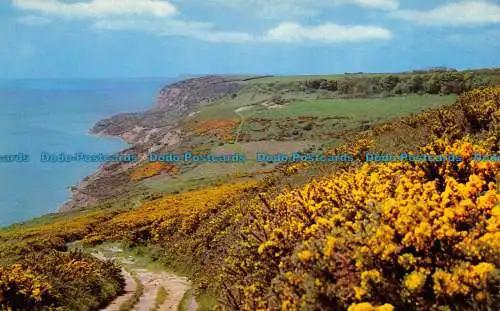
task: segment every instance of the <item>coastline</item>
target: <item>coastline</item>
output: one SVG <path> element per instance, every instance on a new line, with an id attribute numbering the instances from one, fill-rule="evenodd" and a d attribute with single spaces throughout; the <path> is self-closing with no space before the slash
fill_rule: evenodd
<path id="1" fill-rule="evenodd" d="M 57 212 L 66 212 L 78 207 L 87 207 L 94 204 L 98 204 L 99 200 L 90 194 L 86 193 L 85 189 L 93 182 L 100 178 L 102 178 L 105 172 L 103 167 L 107 163 L 99 163 L 93 172 L 81 178 L 78 182 L 66 187 L 69 191 L 69 197 L 57 207 Z M 86 134 L 97 139 L 120 141 L 129 146 L 127 148 L 123 148 L 113 153 L 114 155 L 119 154 L 131 148 L 131 144 L 118 135 L 113 135 L 100 132 L 93 132 L 91 127 Z"/>
<path id="2" fill-rule="evenodd" d="M 110 154 L 119 153 L 131 146 L 123 136 L 90 131 L 97 122 L 125 111 L 146 111 L 155 103 L 159 91 L 176 79 L 167 77 L 165 78 L 128 80 L 130 79 L 68 80 L 55 81 L 42 79 L 22 80 L 3 83 L 1 90 L 3 114 L 4 138 L 8 140 L 2 144 L 6 154 L 16 154 L 20 152 L 30 155 L 31 163 L 2 165 L 2 178 L 0 182 L 5 192 L 0 223 L 2 227 L 24 222 L 42 215 L 59 212 L 66 203 L 73 199 L 73 189 L 102 170 L 99 163 L 52 164 L 39 162 L 39 155 L 44 152 L 52 154 L 84 152 L 90 154 Z M 14 116 L 19 116 L 19 127 L 11 126 Z"/>
<path id="3" fill-rule="evenodd" d="M 102 175 L 103 172 L 102 167 L 105 163 L 96 163 L 96 167 L 92 169 L 89 173 L 83 173 L 76 183 L 68 183 L 62 186 L 62 190 L 66 192 L 67 195 L 54 206 L 56 207 L 49 208 L 44 212 L 42 211 L 32 215 L 29 215 L 18 220 L 8 221 L 5 223 L 0 224 L 0 229 L 22 224 L 47 215 L 52 215 L 64 212 L 63 207 L 72 201 L 79 202 L 75 204 L 83 203 L 87 206 L 98 202 L 90 196 L 86 196 L 83 192 L 78 192 L 79 188 L 84 187 L 94 179 Z M 127 145 L 126 141 L 117 136 L 94 134 L 88 131 L 85 135 L 93 138 L 94 139 L 99 139 L 116 142 L 120 141 L 121 144 Z M 117 151 L 108 153 L 110 154 L 119 154 L 128 148 L 121 148 Z"/>
<path id="4" fill-rule="evenodd" d="M 135 150 L 139 156 L 147 150 L 152 150 L 175 144 L 179 141 L 181 132 L 177 122 L 192 112 L 216 99 L 239 91 L 247 77 L 232 77 L 211 75 L 181 80 L 165 84 L 161 90 L 156 94 L 156 100 L 153 106 L 143 111 L 117 114 L 99 121 L 88 131 L 89 135 L 106 138 L 119 139 L 128 144 L 129 148 L 123 149 L 115 153 L 122 152 L 126 150 Z M 112 169 L 104 169 L 103 165 L 99 166 L 96 171 L 85 177 L 78 183 L 73 185 L 70 198 L 59 207 L 59 211 L 64 212 L 77 208 L 84 208 L 128 192 L 134 186 L 131 182 L 126 170 L 138 163 L 120 164 L 116 163 Z"/>

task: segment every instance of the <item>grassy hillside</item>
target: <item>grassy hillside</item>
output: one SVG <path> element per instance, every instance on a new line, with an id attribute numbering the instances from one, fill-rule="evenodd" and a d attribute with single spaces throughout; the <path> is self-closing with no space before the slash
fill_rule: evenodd
<path id="1" fill-rule="evenodd" d="M 189 107 L 182 106 L 179 122 L 174 128 L 166 110 L 152 110 L 140 115 L 139 134 L 129 133 L 130 137 L 136 135 L 139 140 L 129 151 L 145 156 L 149 150 L 182 154 L 187 151 L 203 154 L 218 152 L 220 146 L 238 152 L 239 148 L 247 149 L 243 144 L 255 142 L 267 142 L 271 147 L 277 142 L 305 142 L 304 150 L 325 150 L 345 141 L 353 132 L 366 130 L 399 116 L 420 112 L 424 109 L 433 108 L 452 103 L 457 94 L 475 87 L 494 84 L 500 81 L 500 73 L 497 69 L 458 71 L 440 68 L 433 70 L 419 71 L 396 74 L 357 74 L 333 75 L 330 80 L 315 76 L 295 76 L 292 81 L 286 81 L 287 77 L 234 77 L 230 78 L 212 77 L 173 85 L 174 90 L 182 86 L 182 94 L 188 98 Z M 233 178 L 237 175 L 261 175 L 276 166 L 260 163 L 260 169 L 256 164 L 223 166 L 218 170 L 212 166 L 207 174 L 201 173 L 206 168 L 195 163 L 171 163 L 174 167 L 148 167 L 148 163 L 140 163 L 135 166 L 111 165 L 92 181 L 79 191 L 84 197 L 90 194 L 96 201 L 102 202 L 117 197 L 133 199 L 154 195 L 160 189 L 164 194 L 201 187 Z M 104 133 L 122 125 L 111 122 L 108 131 L 103 122 Z M 208 89 L 214 81 L 219 81 L 215 92 Z M 279 152 L 301 151 L 294 148 L 288 150 L 279 147 Z M 130 128 L 135 128 L 134 124 L 128 124 L 135 119 L 124 119 Z M 174 103 L 183 104 L 179 98 L 170 98 Z M 225 88 L 221 84 L 228 83 L 234 87 Z M 146 170 L 150 175 L 139 178 Z M 192 95 L 189 90 L 191 86 L 196 89 Z M 124 118 L 117 117 L 109 119 L 119 121 Z M 254 150 L 246 156 L 255 156 Z M 286 80 L 269 82 L 270 79 Z"/>
<path id="2" fill-rule="evenodd" d="M 236 94 L 229 94 L 192 113 L 181 122 L 179 141 L 172 146 L 159 148 L 158 152 L 194 152 L 198 154 L 238 152 L 251 157 L 258 151 L 272 153 L 313 152 L 325 155 L 349 153 L 355 157 L 353 162 L 313 163 L 258 163 L 254 160 L 236 164 L 181 163 L 153 164 L 142 162 L 121 172 L 123 187 L 129 187 L 128 195 L 104 201 L 93 208 L 45 216 L 27 223 L 0 229 L 0 304 L 2 308 L 94 310 L 118 294 L 123 286 L 118 267 L 67 249 L 67 243 L 79 241 L 88 248 L 106 243 L 118 243 L 125 247 L 144 250 L 155 264 L 189 276 L 196 285 L 195 294 L 205 309 L 232 310 L 495 310 L 500 304 L 500 222 L 498 184 L 500 161 L 480 162 L 473 160 L 473 153 L 498 154 L 500 138 L 500 89 L 496 87 L 478 88 L 460 95 L 418 94 L 346 99 L 334 91 L 326 99 L 323 90 L 302 91 L 273 86 L 268 93 L 259 91 L 276 82 L 268 77 L 246 81 L 248 85 Z M 462 157 L 462 162 L 428 162 L 364 163 L 366 152 L 404 152 L 432 154 L 454 154 Z"/>

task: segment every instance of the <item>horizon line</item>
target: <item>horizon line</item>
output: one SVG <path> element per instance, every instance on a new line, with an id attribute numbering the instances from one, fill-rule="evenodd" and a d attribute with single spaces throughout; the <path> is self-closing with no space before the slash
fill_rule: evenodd
<path id="1" fill-rule="evenodd" d="M 17 80 L 112 80 L 157 79 L 175 79 L 191 77 L 216 76 L 227 76 L 231 77 L 240 76 L 254 77 L 265 76 L 276 76 L 280 77 L 293 76 L 330 76 L 356 74 L 396 74 L 411 73 L 417 71 L 427 71 L 439 69 L 445 70 L 448 69 L 453 69 L 460 72 L 478 70 L 500 70 L 500 67 L 478 67 L 458 68 L 442 66 L 433 66 L 429 67 L 416 69 L 409 69 L 400 71 L 372 72 L 357 71 L 338 73 L 327 72 L 319 73 L 288 73 L 284 74 L 274 73 L 189 73 L 174 75 L 164 75 L 145 76 L 103 77 L 0 77 L 0 80 L 6 80 L 10 81 Z"/>

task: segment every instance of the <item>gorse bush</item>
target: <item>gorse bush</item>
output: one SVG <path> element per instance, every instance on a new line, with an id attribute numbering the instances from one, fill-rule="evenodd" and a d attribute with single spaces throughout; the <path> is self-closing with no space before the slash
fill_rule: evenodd
<path id="1" fill-rule="evenodd" d="M 498 126 L 500 123 L 500 87 L 483 87 L 465 93 L 459 97 L 456 104 L 462 112 L 466 120 L 470 125 L 470 129 L 474 134 L 482 130 L 498 130 Z M 498 132 L 496 132 L 494 136 L 498 137 Z"/>
<path id="2" fill-rule="evenodd" d="M 476 162 L 473 154 L 490 154 L 499 151 L 495 138 L 495 113 L 499 108 L 498 88 L 485 88 L 462 95 L 458 101 L 462 111 L 474 111 L 465 115 L 464 124 L 469 125 L 477 121 L 488 134 L 488 139 L 474 143 L 469 137 L 455 140 L 439 139 L 421 149 L 422 154 L 455 154 L 463 159 L 459 162 L 404 162 L 385 164 L 365 164 L 355 170 L 344 170 L 321 180 L 312 181 L 301 188 L 288 190 L 274 198 L 262 197 L 251 204 L 249 215 L 241 230 L 242 239 L 233 249 L 226 262 L 221 280 L 225 304 L 222 309 L 268 310 L 497 310 L 500 306 L 500 210 L 497 177 L 500 172 L 500 162 Z M 438 125 L 454 127 L 455 123 L 447 123 L 447 119 L 441 119 Z M 489 107 L 497 107 L 492 112 Z"/>
<path id="3" fill-rule="evenodd" d="M 197 228 L 203 215 L 215 210 L 233 197 L 237 197 L 240 192 L 255 185 L 255 182 L 245 182 L 241 183 L 227 184 L 219 186 L 209 187 L 199 190 L 189 191 L 185 193 L 165 196 L 155 200 L 145 202 L 137 209 L 122 213 L 112 219 L 97 226 L 94 231 L 83 239 L 83 243 L 96 244 L 112 240 L 125 240 L 131 245 L 137 245 L 150 242 L 160 242 L 171 238 L 176 233 L 184 236 L 192 234 Z"/>
<path id="4" fill-rule="evenodd" d="M 330 310 L 345 309 L 354 303 L 368 302 L 377 305 L 389 303 L 401 310 L 439 310 L 451 304 L 463 310 L 492 308 L 500 303 L 499 282 L 497 275 L 500 262 L 500 208 L 495 177 L 500 171 L 500 163 L 478 163 L 471 160 L 471 153 L 485 150 L 464 139 L 448 148 L 465 159 L 456 167 L 448 163 L 437 165 L 436 173 L 443 179 L 429 178 L 429 164 L 420 163 L 366 164 L 354 172 L 343 172 L 324 180 L 312 182 L 300 189 L 288 191 L 266 203 L 244 230 L 248 235 L 238 247 L 228 265 L 224 279 L 233 284 L 227 300 L 246 310 L 269 309 L 309 309 Z M 441 142 L 427 148 L 440 149 Z"/>
<path id="5" fill-rule="evenodd" d="M 94 310 L 120 293 L 124 282 L 119 272 L 119 268 L 112 263 L 99 261 L 88 258 L 77 252 L 60 252 L 53 250 L 46 250 L 39 253 L 34 252 L 26 257 L 19 263 L 6 268 L 0 268 L 0 309 L 23 310 L 61 309 L 76 310 Z"/>
<path id="6" fill-rule="evenodd" d="M 112 263 L 102 262 L 75 252 L 67 252 L 66 243 L 79 239 L 89 233 L 94 225 L 116 214 L 116 212 L 98 211 L 100 212 L 87 212 L 75 217 L 67 216 L 35 226 L 16 226 L 0 231 L 0 258 L 2 262 L 0 266 L 0 310 L 40 310 L 51 309 L 78 310 L 94 310 L 120 292 L 123 287 L 123 282 L 118 268 Z"/>
<path id="7" fill-rule="evenodd" d="M 0 310 L 25 310 L 40 309 L 44 307 L 51 307 L 55 301 L 55 297 L 51 292 L 52 287 L 50 285 L 44 277 L 35 273 L 19 264 L 16 264 L 6 268 L 0 267 Z"/>
<path id="8" fill-rule="evenodd" d="M 121 293 L 124 284 L 124 280 L 120 273 L 121 269 L 112 262 L 101 261 L 87 257 L 81 253 L 73 251 L 69 252 L 60 252 L 53 250 L 46 250 L 44 251 L 30 254 L 23 259 L 22 264 L 27 267 L 37 275 L 44 276 L 51 287 L 51 292 L 57 299 L 57 304 L 65 309 L 72 310 L 94 310 L 104 303 L 109 301 Z"/>
<path id="9" fill-rule="evenodd" d="M 237 119 L 232 119 L 228 120 L 210 120 L 199 123 L 192 126 L 191 131 L 199 135 L 211 138 L 217 139 L 224 142 L 232 142 L 235 138 L 235 134 L 237 126 L 239 125 L 241 121 Z"/>
<path id="10" fill-rule="evenodd" d="M 500 123 L 500 87 L 481 87 L 465 93 L 459 96 L 455 104 L 450 106 L 425 111 L 419 114 L 403 118 L 401 122 L 406 125 L 415 128 L 424 127 L 429 129 L 429 134 L 433 135 L 438 138 L 445 136 L 452 140 L 462 137 L 464 133 L 477 134 L 481 132 L 488 134 L 490 139 L 498 139 L 498 127 Z M 379 127 L 379 131 L 384 130 Z M 386 127 L 391 127 L 387 124 Z"/>
<path id="11" fill-rule="evenodd" d="M 131 180 L 135 181 L 139 181 L 158 175 L 162 173 L 167 173 L 174 176 L 177 172 L 177 168 L 173 165 L 165 162 L 148 162 L 143 164 L 142 164 L 137 167 L 133 169 L 132 173 L 130 175 Z"/>

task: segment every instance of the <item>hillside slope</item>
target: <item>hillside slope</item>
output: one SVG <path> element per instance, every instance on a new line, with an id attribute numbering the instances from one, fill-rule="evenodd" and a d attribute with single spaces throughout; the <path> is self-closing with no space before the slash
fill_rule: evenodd
<path id="1" fill-rule="evenodd" d="M 70 310 L 92 310 L 118 293 L 120 281 L 118 267 L 67 251 L 66 244 L 79 239 L 88 247 L 97 247 L 105 243 L 119 243 L 178 273 L 188 275 L 195 285 L 195 293 L 202 308 L 221 310 L 416 310 L 496 310 L 500 304 L 500 246 L 500 237 L 498 177 L 500 173 L 500 162 L 494 159 L 478 161 L 476 154 L 498 155 L 500 138 L 500 87 L 478 88 L 460 95 L 455 104 L 433 109 L 380 124 L 368 130 L 352 132 L 349 142 L 324 151 L 327 156 L 349 152 L 354 158 L 353 162 L 323 163 L 300 162 L 283 165 L 261 179 L 249 178 L 245 181 L 234 178 L 220 184 L 175 194 L 159 194 L 136 203 L 125 200 L 91 209 L 46 217 L 26 224 L 0 230 L 1 279 L 8 289 L 0 287 L 4 307 L 18 302 L 42 308 L 62 306 Z M 366 154 L 382 152 L 391 153 L 408 152 L 458 157 L 462 160 L 428 161 L 366 162 Z M 24 288 L 13 292 L 10 288 Z"/>
<path id="2" fill-rule="evenodd" d="M 222 96 L 178 121 L 178 142 L 159 148 L 156 152 L 190 152 L 201 157 L 211 153 L 238 153 L 248 157 L 248 161 L 239 163 L 198 163 L 179 161 L 106 164 L 83 189 L 96 199 L 95 204 L 41 217 L 32 221 L 0 229 L 0 309 L 39 309 L 98 310 L 122 293 L 124 283 L 119 262 L 106 262 L 71 249 L 72 242 L 79 241 L 87 251 L 112 244 L 148 260 L 159 268 L 190 278 L 194 288 L 183 301 L 194 295 L 201 310 L 415 310 L 496 310 L 500 304 L 500 225 L 499 218 L 500 86 L 476 86 L 459 94 L 397 94 L 396 86 L 414 79 L 400 77 L 390 94 L 373 94 L 348 98 L 338 90 L 333 90 L 336 80 L 277 82 L 268 78 L 245 81 L 240 91 Z M 371 81 L 375 87 L 397 79 L 389 75 L 361 77 L 350 82 L 355 86 Z M 304 161 L 279 161 L 280 155 L 305 155 Z M 138 143 L 131 148 L 145 155 L 151 146 Z M 250 158 L 258 150 L 272 156 L 261 161 Z M 424 83 L 424 90 L 435 91 L 435 86 Z M 407 158 L 390 162 L 389 155 Z M 332 161 L 308 160 L 310 155 Z M 380 163 L 369 160 L 379 154 Z M 150 306 L 152 294 L 149 289 L 147 302 Z M 450 81 L 443 81 L 446 91 Z"/>
<path id="3" fill-rule="evenodd" d="M 259 142 L 262 153 L 296 152 L 313 148 L 327 148 L 344 140 L 350 131 L 370 128 L 374 125 L 400 116 L 453 103 L 455 94 L 473 87 L 500 81 L 500 74 L 493 69 L 461 72 L 452 71 L 391 74 L 353 74 L 316 77 L 312 76 L 292 77 L 207 76 L 184 80 L 164 87 L 159 94 L 155 105 L 149 111 L 117 115 L 98 122 L 91 130 L 93 134 L 118 136 L 130 144 L 130 148 L 121 154 L 136 154 L 141 159 L 146 158 L 149 152 L 164 152 L 181 153 L 194 150 L 199 153 L 222 152 L 237 152 L 250 149 L 245 143 Z M 271 169 L 275 166 L 252 162 L 244 167 L 228 167 L 228 174 L 222 174 L 218 168 L 201 165 L 179 165 L 174 169 L 159 165 L 157 171 L 137 182 L 129 177 L 134 171 L 146 169 L 143 160 L 137 163 L 112 163 L 104 165 L 97 171 L 72 188 L 72 198 L 60 209 L 66 211 L 81 207 L 86 207 L 118 198 L 154 195 L 160 187 L 166 191 L 182 191 L 186 185 L 195 186 L 226 178 L 232 174 L 253 174 Z M 291 147 L 281 142 L 298 142 L 297 146 Z M 167 188 L 158 185 L 165 181 L 173 185 Z M 169 176 L 174 171 L 179 172 L 176 177 Z M 246 150 L 246 155 L 254 156 Z"/>

